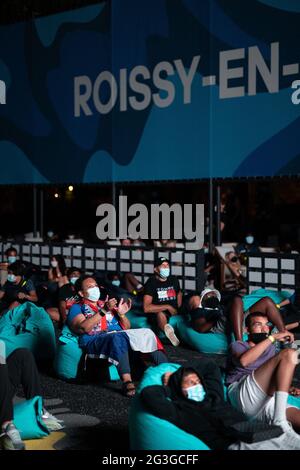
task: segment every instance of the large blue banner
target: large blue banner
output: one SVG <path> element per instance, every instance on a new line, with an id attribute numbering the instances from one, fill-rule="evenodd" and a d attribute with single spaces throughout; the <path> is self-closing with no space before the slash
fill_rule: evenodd
<path id="1" fill-rule="evenodd" d="M 300 47 L 299 40 L 300 6 L 298 0 L 254 0 L 250 1 L 222 0 L 115 0 L 84 8 L 0 28 L 0 154 L 1 164 L 0 183 L 50 183 L 111 182 L 196 179 L 215 177 L 239 177 L 300 174 L 300 83 L 299 78 Z"/>

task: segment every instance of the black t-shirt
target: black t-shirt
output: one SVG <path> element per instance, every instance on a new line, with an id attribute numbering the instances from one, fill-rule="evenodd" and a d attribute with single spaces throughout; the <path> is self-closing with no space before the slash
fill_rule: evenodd
<path id="1" fill-rule="evenodd" d="M 23 303 L 27 301 L 27 299 L 18 299 L 17 295 L 19 294 L 17 293 L 23 293 L 28 295 L 31 291 L 35 291 L 35 288 L 31 280 L 27 280 L 23 278 L 20 282 L 19 284 L 15 284 L 12 282 L 6 281 L 4 285 L 0 288 L 0 290 L 5 292 L 5 294 L 2 301 L 6 302 L 11 303 L 16 300 L 20 303 Z"/>
<path id="2" fill-rule="evenodd" d="M 161 305 L 168 304 L 175 308 L 178 308 L 177 299 L 177 295 L 180 290 L 179 280 L 175 276 L 169 276 L 166 281 L 161 281 L 154 275 L 149 278 L 144 287 L 144 294 L 152 296 L 152 303 L 156 305 Z"/>
<path id="3" fill-rule="evenodd" d="M 59 290 L 58 297 L 59 295 L 59 301 L 65 301 L 67 310 L 69 310 L 72 305 L 77 302 L 79 302 L 80 298 L 76 291 L 76 290 L 73 284 L 69 283 L 61 287 Z"/>

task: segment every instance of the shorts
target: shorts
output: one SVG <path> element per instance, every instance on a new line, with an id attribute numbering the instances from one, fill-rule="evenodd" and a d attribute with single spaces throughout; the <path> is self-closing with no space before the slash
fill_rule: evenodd
<path id="1" fill-rule="evenodd" d="M 243 377 L 237 382 L 235 382 L 228 387 L 228 397 L 231 404 L 237 409 L 245 414 L 249 418 L 269 423 L 272 423 L 274 418 L 275 402 L 274 396 L 270 397 L 263 391 L 256 381 L 254 375 L 254 370 L 252 373 Z M 287 405 L 287 408 L 292 407 L 292 405 Z"/>

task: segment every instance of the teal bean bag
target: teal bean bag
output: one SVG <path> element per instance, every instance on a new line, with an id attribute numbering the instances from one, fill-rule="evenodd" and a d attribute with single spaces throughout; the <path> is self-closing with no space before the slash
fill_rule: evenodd
<path id="1" fill-rule="evenodd" d="M 4 341 L 6 345 L 6 352 L 7 356 L 12 353 L 15 349 L 22 348 L 27 348 L 31 350 L 37 360 L 46 360 L 53 359 L 55 355 L 56 345 L 55 334 L 53 324 L 49 316 L 43 308 L 37 307 L 34 303 L 27 302 L 7 312 L 0 318 L 0 340 Z"/>
<path id="2" fill-rule="evenodd" d="M 190 324 L 190 321 L 187 319 L 183 319 L 178 326 L 178 331 L 179 339 L 185 343 L 193 349 L 203 353 L 214 354 L 226 354 L 228 350 L 228 340 L 226 334 L 216 333 L 200 333 L 194 330 Z"/>
<path id="3" fill-rule="evenodd" d="M 64 325 L 61 335 L 59 338 L 54 364 L 54 369 L 59 378 L 66 380 L 74 380 L 78 378 L 81 370 L 81 366 L 84 360 L 84 354 L 78 343 L 78 336 L 71 331 L 67 325 Z M 113 364 L 108 364 L 108 373 L 111 381 L 116 381 L 120 379 L 117 369 Z"/>
<path id="4" fill-rule="evenodd" d="M 22 439 L 24 440 L 29 439 L 34 439 L 41 438 L 47 436 L 49 432 L 46 426 L 43 422 L 42 417 L 42 397 L 37 396 L 29 400 L 25 400 L 15 405 L 14 406 L 14 418 L 13 420 L 15 425 L 19 431 Z"/>
<path id="5" fill-rule="evenodd" d="M 68 326 L 64 325 L 62 332 L 59 338 L 54 363 L 54 369 L 59 378 L 66 380 L 69 380 L 77 378 L 79 373 L 79 366 L 83 356 L 83 352 L 78 343 L 78 336 L 72 333 Z"/>
<path id="6" fill-rule="evenodd" d="M 288 400 L 288 404 L 292 405 L 298 408 L 300 408 L 300 397 L 295 397 L 291 395 L 289 395 Z"/>
<path id="7" fill-rule="evenodd" d="M 246 295 L 242 298 L 243 302 L 244 310 L 245 311 L 252 307 L 255 303 L 265 297 L 269 297 L 273 300 L 275 304 L 277 304 L 286 299 L 288 299 L 293 296 L 290 292 L 284 291 L 276 291 L 265 289 L 259 289 L 252 292 L 248 295 Z"/>
<path id="8" fill-rule="evenodd" d="M 151 385 L 162 385 L 162 377 L 165 372 L 177 370 L 181 366 L 177 364 L 165 363 L 155 367 L 149 367 L 146 371 L 137 389 L 137 393 L 132 401 L 129 413 L 129 422 L 130 444 L 131 450 L 209 450 L 209 448 L 199 439 L 165 420 L 156 417 L 145 410 L 141 401 L 139 394 L 144 387 Z"/>

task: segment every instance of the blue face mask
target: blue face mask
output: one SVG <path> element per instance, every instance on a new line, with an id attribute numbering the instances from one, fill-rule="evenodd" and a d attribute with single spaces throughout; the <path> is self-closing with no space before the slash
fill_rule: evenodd
<path id="1" fill-rule="evenodd" d="M 245 238 L 247 244 L 252 244 L 254 241 L 254 237 L 252 236 L 247 236 L 246 239 Z"/>
<path id="2" fill-rule="evenodd" d="M 15 262 L 16 262 L 17 258 L 16 256 L 8 256 L 8 263 L 11 264 Z"/>
<path id="3" fill-rule="evenodd" d="M 202 384 L 198 384 L 196 385 L 185 389 L 185 390 L 187 393 L 188 400 L 189 399 L 199 402 L 203 401 L 205 397 L 206 393 Z"/>
<path id="4" fill-rule="evenodd" d="M 71 277 L 70 279 L 70 283 L 74 285 L 79 278 L 80 277 Z"/>
<path id="5" fill-rule="evenodd" d="M 159 272 L 161 278 L 165 279 L 169 277 L 170 273 L 170 268 L 161 268 Z"/>
<path id="6" fill-rule="evenodd" d="M 112 286 L 113 285 L 117 287 L 121 286 L 120 285 L 120 280 L 112 280 L 111 284 L 112 282 Z"/>

